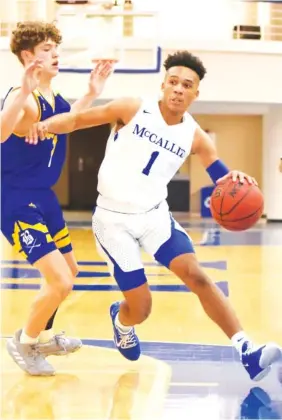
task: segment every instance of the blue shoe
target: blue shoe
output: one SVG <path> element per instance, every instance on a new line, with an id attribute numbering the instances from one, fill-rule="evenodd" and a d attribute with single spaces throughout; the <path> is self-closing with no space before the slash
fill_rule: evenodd
<path id="1" fill-rule="evenodd" d="M 134 361 L 138 360 L 141 354 L 140 343 L 133 326 L 128 333 L 123 333 L 116 327 L 115 323 L 115 319 L 119 311 L 120 303 L 116 302 L 116 303 L 112 304 L 110 308 L 110 315 L 112 319 L 113 328 L 114 332 L 114 341 L 116 346 L 119 351 L 125 358 L 129 360 Z"/>
<path id="2" fill-rule="evenodd" d="M 271 369 L 271 365 L 277 361 L 281 358 L 281 348 L 274 343 L 269 343 L 260 347 L 254 347 L 252 343 L 247 341 L 243 343 L 242 352 L 242 363 L 248 373 L 250 377 L 254 381 L 258 381 L 262 379 L 269 373 Z"/>

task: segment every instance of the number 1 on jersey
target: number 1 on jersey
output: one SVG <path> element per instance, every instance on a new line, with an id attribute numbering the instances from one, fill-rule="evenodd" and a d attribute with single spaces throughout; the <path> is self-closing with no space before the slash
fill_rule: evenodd
<path id="1" fill-rule="evenodd" d="M 142 173 L 148 176 L 152 167 L 160 152 L 156 151 L 152 153 L 149 161 L 145 168 L 143 169 Z"/>

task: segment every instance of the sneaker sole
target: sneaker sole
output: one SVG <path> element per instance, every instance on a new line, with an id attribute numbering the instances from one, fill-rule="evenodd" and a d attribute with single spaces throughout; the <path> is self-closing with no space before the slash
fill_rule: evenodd
<path id="1" fill-rule="evenodd" d="M 258 375 L 253 378 L 253 381 L 259 381 L 266 377 L 269 373 L 271 369 L 271 365 L 276 362 L 281 358 L 281 350 L 276 346 L 278 345 L 270 344 L 264 349 L 263 348 L 260 364 L 263 369 L 264 367 L 264 370 L 258 374 Z"/>
<path id="2" fill-rule="evenodd" d="M 271 370 L 271 369 L 270 365 L 269 367 L 265 369 L 252 379 L 253 381 L 257 382 L 261 380 L 267 376 Z"/>
<path id="3" fill-rule="evenodd" d="M 14 356 L 14 351 L 16 347 L 16 344 L 15 344 L 13 339 L 9 339 L 11 340 L 8 340 L 6 346 L 8 353 L 18 367 L 26 373 L 30 375 L 31 376 L 53 376 L 55 375 L 55 371 L 51 372 L 31 373 L 33 372 L 28 371 L 25 365 L 19 364 L 17 359 Z"/>

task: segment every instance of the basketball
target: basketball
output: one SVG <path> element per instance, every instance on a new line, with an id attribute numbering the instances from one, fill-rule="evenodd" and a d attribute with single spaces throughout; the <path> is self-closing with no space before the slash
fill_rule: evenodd
<path id="1" fill-rule="evenodd" d="M 242 183 L 238 180 L 234 182 L 230 177 L 225 182 L 218 184 L 213 191 L 210 203 L 210 208 L 212 216 L 221 226 L 230 231 L 243 231 L 248 229 L 254 225 L 260 218 L 262 214 L 264 205 L 264 200 L 263 195 L 258 186 L 248 183 L 246 179 L 244 183 Z"/>

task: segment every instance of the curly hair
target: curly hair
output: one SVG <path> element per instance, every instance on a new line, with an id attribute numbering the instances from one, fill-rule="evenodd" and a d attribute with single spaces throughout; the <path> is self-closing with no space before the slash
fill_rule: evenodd
<path id="1" fill-rule="evenodd" d="M 10 44 L 10 48 L 12 52 L 16 55 L 23 65 L 23 61 L 21 55 L 21 51 L 27 50 L 33 52 L 35 47 L 42 42 L 48 39 L 50 39 L 59 45 L 62 41 L 62 37 L 60 32 L 58 28 L 53 24 L 44 22 L 36 21 L 28 21 L 24 22 L 18 22 L 16 28 L 12 33 Z"/>
<path id="2" fill-rule="evenodd" d="M 198 75 L 200 80 L 202 80 L 207 72 L 201 60 L 187 51 L 178 51 L 175 53 L 170 55 L 169 54 L 164 63 L 164 67 L 166 71 L 170 69 L 171 67 L 180 66 L 186 67 L 194 71 Z"/>

